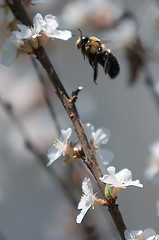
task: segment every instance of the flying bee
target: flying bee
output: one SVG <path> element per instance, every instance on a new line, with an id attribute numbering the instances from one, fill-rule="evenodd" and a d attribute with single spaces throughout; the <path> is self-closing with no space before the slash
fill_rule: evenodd
<path id="1" fill-rule="evenodd" d="M 110 49 L 106 48 L 105 44 L 99 39 L 93 36 L 89 37 L 85 36 L 83 36 L 81 30 L 79 29 L 81 35 L 78 39 L 76 43 L 77 48 L 78 48 L 79 50 L 80 48 L 85 60 L 85 56 L 88 58 L 89 62 L 92 67 L 94 71 L 94 75 L 93 77 L 95 84 L 96 82 L 96 81 L 98 73 L 98 62 L 104 69 L 104 73 L 108 76 L 113 79 L 114 78 L 119 74 L 120 68 L 119 64 L 116 58 L 112 53 Z"/>

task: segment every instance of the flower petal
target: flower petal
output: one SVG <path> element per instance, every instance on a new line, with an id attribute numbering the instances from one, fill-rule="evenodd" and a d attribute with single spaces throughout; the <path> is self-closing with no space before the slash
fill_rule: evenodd
<path id="1" fill-rule="evenodd" d="M 3 48 L 6 52 L 1 56 L 1 61 L 2 65 L 9 67 L 16 58 L 17 54 L 17 47 L 9 40 L 11 39 L 7 39 L 3 47 Z"/>
<path id="2" fill-rule="evenodd" d="M 99 128 L 101 129 L 97 129 L 95 133 L 94 131 L 92 134 L 95 146 L 96 145 L 106 144 L 107 143 L 109 139 L 111 134 L 109 130 L 106 128 Z"/>
<path id="3" fill-rule="evenodd" d="M 49 160 L 48 164 L 46 165 L 49 166 L 62 155 L 62 151 L 56 150 L 58 149 L 54 146 L 52 146 L 48 151 L 47 157 Z"/>
<path id="4" fill-rule="evenodd" d="M 31 28 L 30 30 L 26 25 L 22 24 L 17 24 L 17 25 L 20 30 L 20 33 L 19 31 L 15 31 L 16 33 L 16 38 L 21 39 L 27 39 L 31 38 L 32 34 Z"/>
<path id="5" fill-rule="evenodd" d="M 82 221 L 85 215 L 91 206 L 92 205 L 88 206 L 82 209 L 79 215 L 77 216 L 76 221 L 79 225 Z"/>
<path id="6" fill-rule="evenodd" d="M 71 136 L 72 132 L 72 128 L 69 128 L 61 130 L 61 136 L 60 140 L 64 142 L 66 144 Z"/>
<path id="7" fill-rule="evenodd" d="M 33 21 L 32 36 L 32 38 L 36 38 L 41 31 L 42 27 L 45 23 L 45 21 L 43 19 L 42 15 L 39 13 L 38 13 L 34 16 Z"/>
<path id="8" fill-rule="evenodd" d="M 110 163 L 114 157 L 114 154 L 111 152 L 105 149 L 102 149 L 94 151 L 96 152 L 96 158 L 98 162 L 104 164 L 102 165 L 106 165 Z"/>
<path id="9" fill-rule="evenodd" d="M 108 173 L 111 175 L 115 175 L 115 167 L 111 166 L 107 168 Z"/>
<path id="10" fill-rule="evenodd" d="M 48 37 L 55 38 L 63 40 L 65 40 L 65 41 L 72 37 L 72 32 L 67 30 L 55 30 L 54 32 L 49 34 L 50 35 L 46 34 Z"/>
<path id="11" fill-rule="evenodd" d="M 146 240 L 144 239 L 150 240 L 151 239 L 155 239 L 156 233 L 153 229 L 149 228 L 148 228 L 144 230 L 142 236 L 143 239 Z"/>
<path id="12" fill-rule="evenodd" d="M 48 26 L 49 24 L 50 28 L 51 26 L 54 31 L 59 25 L 58 22 L 57 17 L 50 14 L 49 14 L 45 16 L 44 19 L 44 20 Z"/>
<path id="13" fill-rule="evenodd" d="M 126 169 L 122 169 L 121 171 L 116 174 L 115 173 L 116 179 L 118 182 L 122 181 L 122 183 L 128 182 L 131 181 L 132 177 L 132 174 L 130 170 Z"/>
<path id="14" fill-rule="evenodd" d="M 85 192 L 83 193 L 90 194 L 93 196 L 93 188 L 89 177 L 88 180 L 86 177 L 82 183 L 82 190 Z"/>

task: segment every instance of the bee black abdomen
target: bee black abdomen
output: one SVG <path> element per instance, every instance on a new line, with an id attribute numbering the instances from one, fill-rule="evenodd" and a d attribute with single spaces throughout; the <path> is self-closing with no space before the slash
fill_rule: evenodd
<path id="1" fill-rule="evenodd" d="M 120 67 L 118 62 L 115 56 L 111 53 L 109 53 L 107 63 L 108 61 L 109 65 L 108 72 L 104 72 L 110 76 L 110 78 L 114 78 L 118 75 L 120 71 Z"/>

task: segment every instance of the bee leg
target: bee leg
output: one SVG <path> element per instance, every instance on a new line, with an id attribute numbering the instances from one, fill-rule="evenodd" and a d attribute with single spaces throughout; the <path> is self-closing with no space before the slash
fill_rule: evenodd
<path id="1" fill-rule="evenodd" d="M 85 54 L 82 50 L 82 53 L 85 61 Z"/>
<path id="2" fill-rule="evenodd" d="M 83 53 L 84 61 L 85 59 L 85 48 L 84 45 L 81 49 L 82 55 Z"/>
<path id="3" fill-rule="evenodd" d="M 93 66 L 94 72 L 94 82 L 97 84 L 96 80 L 98 75 L 98 67 L 97 56 L 95 56 L 94 63 L 94 68 Z"/>
<path id="4" fill-rule="evenodd" d="M 94 68 L 94 80 L 95 84 L 97 84 L 96 79 L 97 79 L 98 71 L 98 67 L 97 64 Z"/>
<path id="5" fill-rule="evenodd" d="M 95 83 L 96 84 L 97 84 L 96 79 L 97 79 L 98 71 L 98 66 L 96 61 L 91 61 L 93 60 L 89 59 L 89 62 L 93 69 L 94 70 L 93 79 Z"/>

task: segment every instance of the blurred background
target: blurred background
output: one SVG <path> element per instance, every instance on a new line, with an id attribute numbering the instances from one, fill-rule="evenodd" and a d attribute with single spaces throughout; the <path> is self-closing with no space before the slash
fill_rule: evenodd
<path id="1" fill-rule="evenodd" d="M 127 227 L 129 231 L 151 227 L 159 234 L 159 219 L 157 215 L 157 207 L 156 203 L 159 197 L 159 185 L 145 179 L 144 172 L 147 166 L 147 161 L 150 156 L 149 146 L 159 138 L 159 121 L 158 78 L 159 70 L 158 66 L 159 56 L 159 0 L 90 0 L 86 1 L 82 0 L 67 1 L 62 0 L 48 1 L 31 1 L 35 4 L 26 7 L 31 20 L 38 11 L 44 16 L 49 13 L 55 15 L 59 18 L 59 29 L 69 29 L 75 36 L 68 41 L 50 40 L 45 48 L 47 53 L 57 72 L 64 86 L 70 95 L 79 86 L 83 86 L 83 91 L 78 95 L 77 108 L 83 123 L 91 122 L 96 129 L 103 126 L 111 130 L 111 137 L 105 148 L 114 153 L 112 164 L 118 171 L 124 168 L 132 170 L 134 180 L 139 179 L 144 185 L 143 189 L 132 187 L 122 190 L 117 201 Z M 45 72 L 37 62 L 37 67 L 43 76 L 56 118 L 51 116 L 37 72 L 29 55 L 20 55 L 14 63 L 8 69 L 0 64 L 0 132 L 0 240 L 25 240 L 32 239 L 36 240 L 91 239 L 99 240 L 108 239 L 119 239 L 107 210 L 98 207 L 88 212 L 82 224 L 78 225 L 75 220 L 78 213 L 77 206 L 81 193 L 81 183 L 85 176 L 91 177 L 82 162 L 78 161 L 69 166 L 62 165 L 62 160 L 57 160 L 50 168 L 46 167 L 47 162 L 46 155 L 48 150 L 59 135 L 58 129 L 66 128 L 71 124 Z M 99 66 L 99 74 L 96 85 L 93 81 L 93 71 L 87 60 L 84 61 L 82 54 L 75 46 L 79 33 L 77 27 L 81 28 L 83 35 L 96 36 L 106 43 L 107 47 L 111 49 L 119 61 L 121 70 L 120 75 L 113 81 L 104 75 L 103 68 Z M 0 17 L 1 21 L 0 28 L 1 33 L 0 44 L 0 51 L 2 56 L 5 39 L 11 35 L 7 27 L 13 18 L 10 13 L 4 16 L 1 8 Z M 107 166 L 101 169 L 105 174 Z M 94 184 L 95 191 L 99 191 L 98 187 Z"/>

